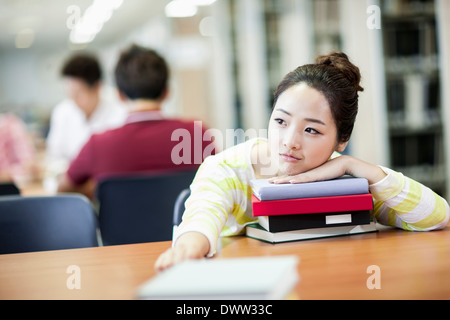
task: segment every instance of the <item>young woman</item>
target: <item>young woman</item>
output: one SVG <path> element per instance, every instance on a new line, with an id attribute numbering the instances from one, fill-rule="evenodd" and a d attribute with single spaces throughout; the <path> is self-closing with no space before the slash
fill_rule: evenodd
<path id="1" fill-rule="evenodd" d="M 279 85 L 276 91 L 273 111 L 269 121 L 268 139 L 253 139 L 228 149 L 214 156 L 208 157 L 201 166 L 191 186 L 191 195 L 187 201 L 183 221 L 178 228 L 173 240 L 173 246 L 160 256 L 155 265 L 156 270 L 162 270 L 182 260 L 214 255 L 219 236 L 241 235 L 248 223 L 256 221 L 252 214 L 250 180 L 257 178 L 270 178 L 272 183 L 298 183 L 330 179 L 347 174 L 368 179 L 374 202 L 374 214 L 378 222 L 412 231 L 425 231 L 445 228 L 449 219 L 449 206 L 445 200 L 423 185 L 390 169 L 370 164 L 350 156 L 339 155 L 346 147 L 351 135 L 358 108 L 358 92 L 364 90 L 360 85 L 360 73 L 358 68 L 350 62 L 346 54 L 337 52 L 326 56 L 317 57 L 315 64 L 301 66 L 287 75 Z"/>

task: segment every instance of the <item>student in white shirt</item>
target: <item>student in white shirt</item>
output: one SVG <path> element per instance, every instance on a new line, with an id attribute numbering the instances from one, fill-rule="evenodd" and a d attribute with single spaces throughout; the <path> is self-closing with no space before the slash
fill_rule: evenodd
<path id="1" fill-rule="evenodd" d="M 102 73 L 99 63 L 95 57 L 88 55 L 77 55 L 70 58 L 65 64 L 62 71 L 68 98 L 59 103 L 54 109 L 51 116 L 50 129 L 47 139 L 47 156 L 48 166 L 53 166 L 53 171 L 64 171 L 66 166 L 77 154 L 92 134 L 121 126 L 124 122 L 127 114 L 125 108 L 117 101 L 107 100 L 102 89 L 101 77 Z"/>

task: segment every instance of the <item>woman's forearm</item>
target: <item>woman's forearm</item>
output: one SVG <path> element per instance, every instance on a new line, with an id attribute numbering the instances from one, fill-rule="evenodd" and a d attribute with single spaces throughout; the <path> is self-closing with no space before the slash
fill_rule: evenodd
<path id="1" fill-rule="evenodd" d="M 371 185 L 382 180 L 386 175 L 382 169 L 377 166 L 350 156 L 343 155 L 328 161 L 320 166 L 306 172 L 293 176 L 276 177 L 269 180 L 274 183 L 300 183 L 333 179 L 341 176 L 345 174 L 351 175 L 355 177 L 366 178 Z"/>

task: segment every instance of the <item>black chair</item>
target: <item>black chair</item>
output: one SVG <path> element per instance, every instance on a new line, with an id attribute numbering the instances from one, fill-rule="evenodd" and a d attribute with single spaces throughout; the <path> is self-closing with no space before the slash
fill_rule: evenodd
<path id="1" fill-rule="evenodd" d="M 18 195 L 20 194 L 20 190 L 18 188 L 14 183 L 10 182 L 1 182 L 0 185 L 0 196 L 11 195 Z"/>
<path id="2" fill-rule="evenodd" d="M 0 254 L 79 248 L 92 247 L 98 246 L 97 231 L 97 223 L 95 211 L 88 199 L 80 195 L 57 195 L 59 196 L 38 197 L 4 196 L 0 198 Z"/>
<path id="3" fill-rule="evenodd" d="M 173 223 L 172 225 L 174 204 L 179 193 L 190 185 L 196 173 L 196 170 L 159 173 L 145 176 L 135 176 L 108 178 L 100 182 L 97 188 L 97 198 L 99 205 L 99 225 L 103 245 L 112 245 L 172 240 Z"/>
<path id="4" fill-rule="evenodd" d="M 181 223 L 183 214 L 185 209 L 185 202 L 190 195 L 191 193 L 189 188 L 181 191 L 177 198 L 175 202 L 173 214 L 173 232 L 175 232 L 176 227 Z"/>

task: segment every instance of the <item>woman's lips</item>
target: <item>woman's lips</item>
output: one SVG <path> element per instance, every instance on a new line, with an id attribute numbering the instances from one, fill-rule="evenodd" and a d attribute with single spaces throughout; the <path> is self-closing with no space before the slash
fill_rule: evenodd
<path id="1" fill-rule="evenodd" d="M 281 159 L 287 162 L 296 162 L 300 160 L 302 159 L 300 159 L 295 157 L 287 154 L 280 154 Z"/>

